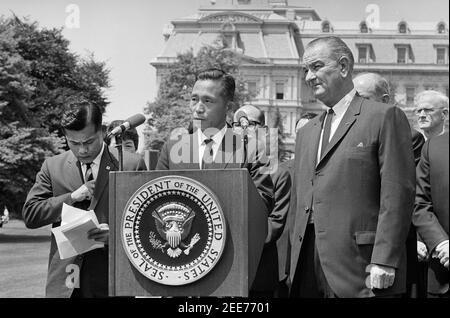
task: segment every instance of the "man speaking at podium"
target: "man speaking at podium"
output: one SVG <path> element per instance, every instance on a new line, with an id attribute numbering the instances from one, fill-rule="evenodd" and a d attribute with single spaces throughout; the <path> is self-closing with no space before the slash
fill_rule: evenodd
<path id="1" fill-rule="evenodd" d="M 101 227 L 90 231 L 88 238 L 108 244 L 109 232 L 108 226 L 109 206 L 109 172 L 118 170 L 119 164 L 104 142 L 101 128 L 102 120 L 102 114 L 99 107 L 88 102 L 84 101 L 69 105 L 62 116 L 61 125 L 70 150 L 45 160 L 28 195 L 22 211 L 25 223 L 28 228 L 36 228 L 51 224 L 55 227 L 60 225 L 62 207 L 63 203 L 85 210 L 94 210 Z M 52 234 L 46 290 L 46 297 L 108 297 L 108 247 L 98 248 L 72 258 L 60 259 L 54 235 Z M 144 161 L 137 155 L 124 153 L 124 170 L 146 170 Z"/>
<path id="2" fill-rule="evenodd" d="M 262 162 L 264 154 L 263 147 L 248 147 L 247 156 L 239 156 L 242 148 L 241 136 L 234 134 L 231 128 L 226 124 L 226 115 L 234 99 L 235 81 L 233 77 L 218 69 L 210 69 L 200 73 L 192 91 L 190 105 L 193 117 L 194 129 L 193 133 L 175 140 L 170 139 L 163 147 L 155 170 L 215 169 L 246 168 L 267 208 L 270 212 L 273 202 L 273 187 L 269 172 L 269 161 Z"/>

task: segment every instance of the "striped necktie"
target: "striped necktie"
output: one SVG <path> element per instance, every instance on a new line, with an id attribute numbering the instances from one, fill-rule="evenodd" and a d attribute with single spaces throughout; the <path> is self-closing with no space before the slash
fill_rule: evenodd
<path id="1" fill-rule="evenodd" d="M 212 163 L 213 161 L 213 151 L 212 146 L 214 142 L 213 139 L 204 139 L 205 147 L 203 154 L 202 161 L 202 169 L 207 169 L 207 165 Z"/>
<path id="2" fill-rule="evenodd" d="M 86 163 L 85 181 L 86 182 L 93 180 L 94 178 L 93 179 L 93 175 L 92 166 L 91 168 L 92 163 Z"/>

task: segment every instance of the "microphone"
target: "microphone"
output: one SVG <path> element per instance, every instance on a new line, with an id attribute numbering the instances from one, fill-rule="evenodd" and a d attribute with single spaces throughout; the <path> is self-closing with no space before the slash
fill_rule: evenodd
<path id="1" fill-rule="evenodd" d="M 116 127 L 111 131 L 107 134 L 106 139 L 110 139 L 112 137 L 120 134 L 127 130 L 134 128 L 144 123 L 146 119 L 144 115 L 140 114 L 137 114 L 130 117 L 124 121 L 124 123 L 119 126 Z"/>
<path id="2" fill-rule="evenodd" d="M 247 116 L 245 112 L 241 110 L 237 112 L 236 117 L 242 128 L 245 130 L 247 129 L 249 125 L 249 121 Z"/>

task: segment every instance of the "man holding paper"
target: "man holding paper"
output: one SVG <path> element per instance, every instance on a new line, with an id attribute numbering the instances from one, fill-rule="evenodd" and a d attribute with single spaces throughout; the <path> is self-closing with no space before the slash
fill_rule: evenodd
<path id="1" fill-rule="evenodd" d="M 109 197 L 108 184 L 110 171 L 118 170 L 118 162 L 103 141 L 102 128 L 102 114 L 99 107 L 86 101 L 82 101 L 68 106 L 62 116 L 61 125 L 70 150 L 45 160 L 33 186 L 29 193 L 23 209 L 23 217 L 28 228 L 36 228 L 51 224 L 55 228 L 61 224 L 63 203 L 84 210 L 94 210 L 97 218 L 99 225 L 86 233 L 89 239 L 106 244 L 105 248 L 97 248 L 73 257 L 62 259 L 53 234 L 51 243 L 46 291 L 46 297 L 106 297 L 108 293 L 108 251 L 107 247 L 109 235 L 108 222 L 109 211 L 108 207 Z M 124 153 L 124 170 L 146 170 L 145 164 L 140 156 Z"/>

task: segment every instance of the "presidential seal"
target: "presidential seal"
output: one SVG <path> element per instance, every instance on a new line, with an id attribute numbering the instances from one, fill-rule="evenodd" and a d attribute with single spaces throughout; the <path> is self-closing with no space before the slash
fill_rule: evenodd
<path id="1" fill-rule="evenodd" d="M 226 236 L 226 228 L 224 216 L 218 200 L 212 191 L 196 180 L 179 176 L 166 176 L 149 181 L 136 191 L 126 204 L 121 225 L 121 236 L 124 249 L 129 260 L 138 271 L 146 277 L 156 282 L 167 285 L 185 285 L 200 279 L 210 272 L 218 262 L 224 248 Z"/>

